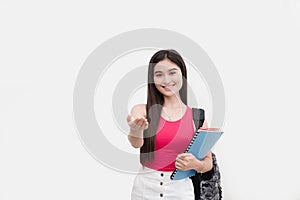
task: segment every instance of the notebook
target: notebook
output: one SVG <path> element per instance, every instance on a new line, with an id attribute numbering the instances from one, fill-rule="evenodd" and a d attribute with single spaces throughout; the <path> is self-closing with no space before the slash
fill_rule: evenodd
<path id="1" fill-rule="evenodd" d="M 221 131 L 217 128 L 208 128 L 206 129 L 201 129 L 197 130 L 197 131 L 187 147 L 185 151 L 185 153 L 191 153 L 198 159 L 202 161 L 205 157 L 216 143 L 224 132 Z M 195 175 L 197 171 L 193 170 L 180 170 L 176 168 L 172 173 L 170 178 L 173 180 L 178 180 Z"/>

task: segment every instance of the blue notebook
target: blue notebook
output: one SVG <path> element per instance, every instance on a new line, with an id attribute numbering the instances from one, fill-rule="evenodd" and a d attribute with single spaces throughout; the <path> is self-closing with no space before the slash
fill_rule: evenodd
<path id="1" fill-rule="evenodd" d="M 219 139 L 223 133 L 223 132 L 218 129 L 214 128 L 209 128 L 207 129 L 201 129 L 197 131 L 188 146 L 185 151 L 185 153 L 191 153 L 198 159 L 202 161 L 205 157 L 216 143 Z M 171 175 L 170 179 L 174 180 L 178 180 L 183 179 L 187 177 L 190 177 L 196 174 L 196 170 L 180 170 L 176 168 Z"/>

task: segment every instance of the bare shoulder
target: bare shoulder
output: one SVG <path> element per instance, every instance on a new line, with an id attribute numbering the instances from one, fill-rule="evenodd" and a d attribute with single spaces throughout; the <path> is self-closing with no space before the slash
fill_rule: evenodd
<path id="1" fill-rule="evenodd" d="M 131 115 L 133 115 L 135 117 L 146 117 L 146 104 L 137 104 L 133 106 L 131 110 Z"/>

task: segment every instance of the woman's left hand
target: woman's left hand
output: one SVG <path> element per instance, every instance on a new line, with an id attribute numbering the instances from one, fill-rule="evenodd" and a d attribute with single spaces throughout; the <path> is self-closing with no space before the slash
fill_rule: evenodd
<path id="1" fill-rule="evenodd" d="M 183 170 L 196 169 L 200 167 L 198 166 L 202 164 L 193 154 L 189 153 L 181 153 L 183 154 L 179 154 L 176 158 L 175 167 L 178 169 Z"/>

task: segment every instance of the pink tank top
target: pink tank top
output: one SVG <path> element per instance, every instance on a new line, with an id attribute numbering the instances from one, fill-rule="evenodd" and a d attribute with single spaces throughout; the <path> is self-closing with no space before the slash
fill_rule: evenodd
<path id="1" fill-rule="evenodd" d="M 175 168 L 175 160 L 178 154 L 183 153 L 191 140 L 194 134 L 194 128 L 192 114 L 192 110 L 188 105 L 186 111 L 182 118 L 176 121 L 168 121 L 161 117 L 159 123 L 158 128 L 156 134 L 156 144 L 154 156 L 154 160 L 151 162 L 145 162 L 145 166 L 149 168 L 161 171 L 173 171 Z"/>

